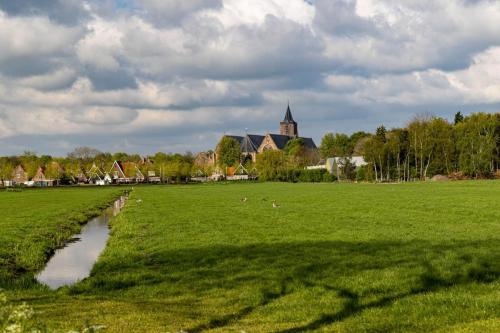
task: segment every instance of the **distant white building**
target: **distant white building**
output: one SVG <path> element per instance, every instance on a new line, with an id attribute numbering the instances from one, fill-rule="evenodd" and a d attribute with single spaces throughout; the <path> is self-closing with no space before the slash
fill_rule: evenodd
<path id="1" fill-rule="evenodd" d="M 329 158 L 323 161 L 324 162 L 314 166 L 309 166 L 305 168 L 308 170 L 321 169 L 325 169 L 331 174 L 339 174 L 336 169 L 344 165 L 348 161 L 356 168 L 361 167 L 367 165 L 367 163 L 362 156 L 353 156 L 348 158 L 340 157 L 335 157 Z"/>
<path id="2" fill-rule="evenodd" d="M 353 157 L 346 158 L 342 157 L 338 157 L 328 158 L 326 162 L 327 169 L 332 168 L 335 164 L 339 165 L 343 165 L 346 161 L 348 161 L 357 168 L 368 164 L 364 159 L 362 156 L 351 156 Z"/>

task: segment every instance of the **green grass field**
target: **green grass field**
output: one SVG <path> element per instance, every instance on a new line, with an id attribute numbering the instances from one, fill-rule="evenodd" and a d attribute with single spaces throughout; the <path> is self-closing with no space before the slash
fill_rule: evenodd
<path id="1" fill-rule="evenodd" d="M 39 190 L 31 189 L 20 192 L 0 192 L 0 287 L 12 286 L 14 280 L 18 284 L 31 284 L 30 279 L 14 279 L 19 276 L 26 277 L 22 274 L 42 268 L 53 249 L 61 245 L 81 228 L 80 223 L 86 222 L 90 217 L 96 215 L 125 190 L 116 188 L 95 189 L 91 188 L 63 188 Z"/>
<path id="2" fill-rule="evenodd" d="M 8 290 L 8 296 L 16 302 L 29 302 L 38 312 L 38 318 L 52 330 L 64 332 L 87 321 L 107 325 L 107 332 L 240 332 L 500 332 L 500 183 L 496 181 L 473 182 L 390 184 L 284 184 L 280 183 L 179 186 L 148 186 L 135 188 L 126 207 L 112 223 L 112 235 L 90 278 L 74 286 L 51 291 L 33 283 L 24 283 Z M 29 205 L 30 213 L 17 210 L 10 213 L 12 222 L 21 214 L 25 217 L 20 228 L 28 228 L 35 236 L 48 222 L 41 217 L 58 216 L 51 204 L 79 210 L 89 205 L 72 206 L 63 199 L 56 204 L 49 198 L 59 192 L 0 193 L 0 210 L 5 211 L 11 205 L 26 205 L 29 195 L 40 196 L 46 205 Z M 14 223 L 5 232 L 2 219 L 2 242 L 25 243 Z M 81 189 L 84 198 L 92 191 L 95 201 L 99 196 L 104 204 L 115 193 L 110 189 Z M 276 200 L 282 207 L 273 208 L 271 200 Z M 51 228 L 36 237 L 48 237 Z M 8 254 L 11 246 L 1 246 Z M 247 196 L 247 203 L 239 200 Z"/>

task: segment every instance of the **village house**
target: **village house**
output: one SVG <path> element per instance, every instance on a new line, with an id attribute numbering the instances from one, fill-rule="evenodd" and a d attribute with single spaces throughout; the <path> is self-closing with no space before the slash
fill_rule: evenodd
<path id="1" fill-rule="evenodd" d="M 75 176 L 71 176 L 73 183 L 78 184 L 84 184 L 88 182 L 88 179 L 84 172 L 81 170 L 78 172 L 77 172 Z"/>
<path id="2" fill-rule="evenodd" d="M 311 150 L 317 150 L 317 147 L 312 138 L 299 137 L 298 124 L 293 118 L 289 104 L 288 106 L 283 121 L 280 122 L 280 134 L 275 134 L 269 133 L 265 135 L 246 134 L 245 136 L 240 136 L 226 135 L 224 136 L 232 138 L 239 143 L 242 156 L 242 161 L 250 160 L 254 162 L 256 161 L 257 155 L 265 151 L 272 150 L 284 150 L 290 140 L 299 138 L 303 140 L 305 148 Z M 216 164 L 216 157 L 213 163 Z"/>
<path id="3" fill-rule="evenodd" d="M 215 161 L 215 154 L 212 150 L 207 152 L 202 152 L 197 154 L 194 161 L 194 165 L 200 168 L 204 168 L 205 167 L 214 165 Z"/>
<path id="4" fill-rule="evenodd" d="M 22 165 L 18 165 L 14 170 L 12 174 L 12 179 L 9 183 L 8 185 L 13 186 L 17 185 L 26 184 L 29 180 L 28 174 L 25 170 Z"/>
<path id="5" fill-rule="evenodd" d="M 94 163 L 91 168 L 87 173 L 87 182 L 90 184 L 102 185 L 115 184 L 140 183 L 144 182 L 157 183 L 161 183 L 161 178 L 153 168 L 153 162 L 146 158 L 142 158 L 140 164 L 147 176 L 147 178 L 139 167 L 138 163 L 132 162 L 123 162 L 115 160 L 107 172 L 103 171 Z"/>
<path id="6" fill-rule="evenodd" d="M 160 174 L 158 174 L 154 167 L 154 161 L 152 161 L 149 157 L 145 156 L 141 156 L 141 159 L 140 164 L 146 174 L 146 178 L 142 181 L 147 181 L 149 183 L 161 183 L 162 179 L 161 178 L 161 166 L 160 169 Z"/>
<path id="7" fill-rule="evenodd" d="M 54 186 L 55 179 L 50 179 L 46 177 L 44 168 L 40 166 L 37 170 L 37 171 L 35 175 L 32 179 L 33 185 L 39 187 L 49 187 Z"/>
<path id="8" fill-rule="evenodd" d="M 100 185 L 104 185 L 108 182 L 105 179 L 107 175 L 97 166 L 94 162 L 91 168 L 87 171 L 87 175 L 86 179 L 89 184 Z M 108 174 L 109 182 L 111 182 L 111 179 Z"/>
<path id="9" fill-rule="evenodd" d="M 150 183 L 161 183 L 161 176 L 157 175 L 155 170 L 148 170 L 147 175 L 147 181 Z"/>
<path id="10" fill-rule="evenodd" d="M 10 180 L 5 180 L 3 183 L 4 186 L 18 186 L 22 185 L 27 186 L 33 186 L 44 187 L 58 185 L 60 180 L 60 175 L 64 174 L 61 166 L 56 162 L 51 162 L 47 167 L 41 166 L 38 167 L 33 177 L 30 179 L 29 175 L 22 165 L 17 166 L 12 173 Z M 47 173 L 48 168 L 53 176 L 48 178 Z"/>
<path id="11" fill-rule="evenodd" d="M 317 165 L 311 166 L 306 167 L 307 170 L 322 169 L 327 170 L 330 174 L 334 174 L 338 177 L 341 172 L 340 170 L 348 163 L 355 169 L 365 166 L 367 163 L 362 156 L 352 156 L 348 157 L 334 157 L 325 159 L 320 161 Z"/>
<path id="12" fill-rule="evenodd" d="M 125 183 L 144 182 L 145 178 L 144 176 L 138 167 L 136 163 L 132 162 L 126 162 L 114 161 L 109 173 L 113 182 L 118 184 Z"/>

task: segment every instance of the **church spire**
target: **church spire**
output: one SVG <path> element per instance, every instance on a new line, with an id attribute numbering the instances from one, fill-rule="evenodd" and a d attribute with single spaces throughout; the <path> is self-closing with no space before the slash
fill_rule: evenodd
<path id="1" fill-rule="evenodd" d="M 285 117 L 283 121 L 284 122 L 286 122 L 290 123 L 294 122 L 291 112 L 289 104 L 289 102 L 287 108 L 285 115 Z"/>
<path id="2" fill-rule="evenodd" d="M 280 124 L 280 134 L 292 137 L 298 137 L 298 128 L 297 124 L 294 120 L 290 109 L 289 102 L 288 104 L 284 119 Z"/>

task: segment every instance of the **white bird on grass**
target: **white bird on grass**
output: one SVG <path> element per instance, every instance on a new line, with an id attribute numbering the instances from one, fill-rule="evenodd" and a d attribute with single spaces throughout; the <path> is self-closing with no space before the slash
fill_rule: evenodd
<path id="1" fill-rule="evenodd" d="M 272 203 L 273 208 L 279 208 L 280 207 L 279 203 L 278 205 L 274 199 Z"/>
<path id="2" fill-rule="evenodd" d="M 247 201 L 247 197 L 243 197 L 245 198 L 241 198 L 240 201 L 242 202 L 246 202 Z"/>

